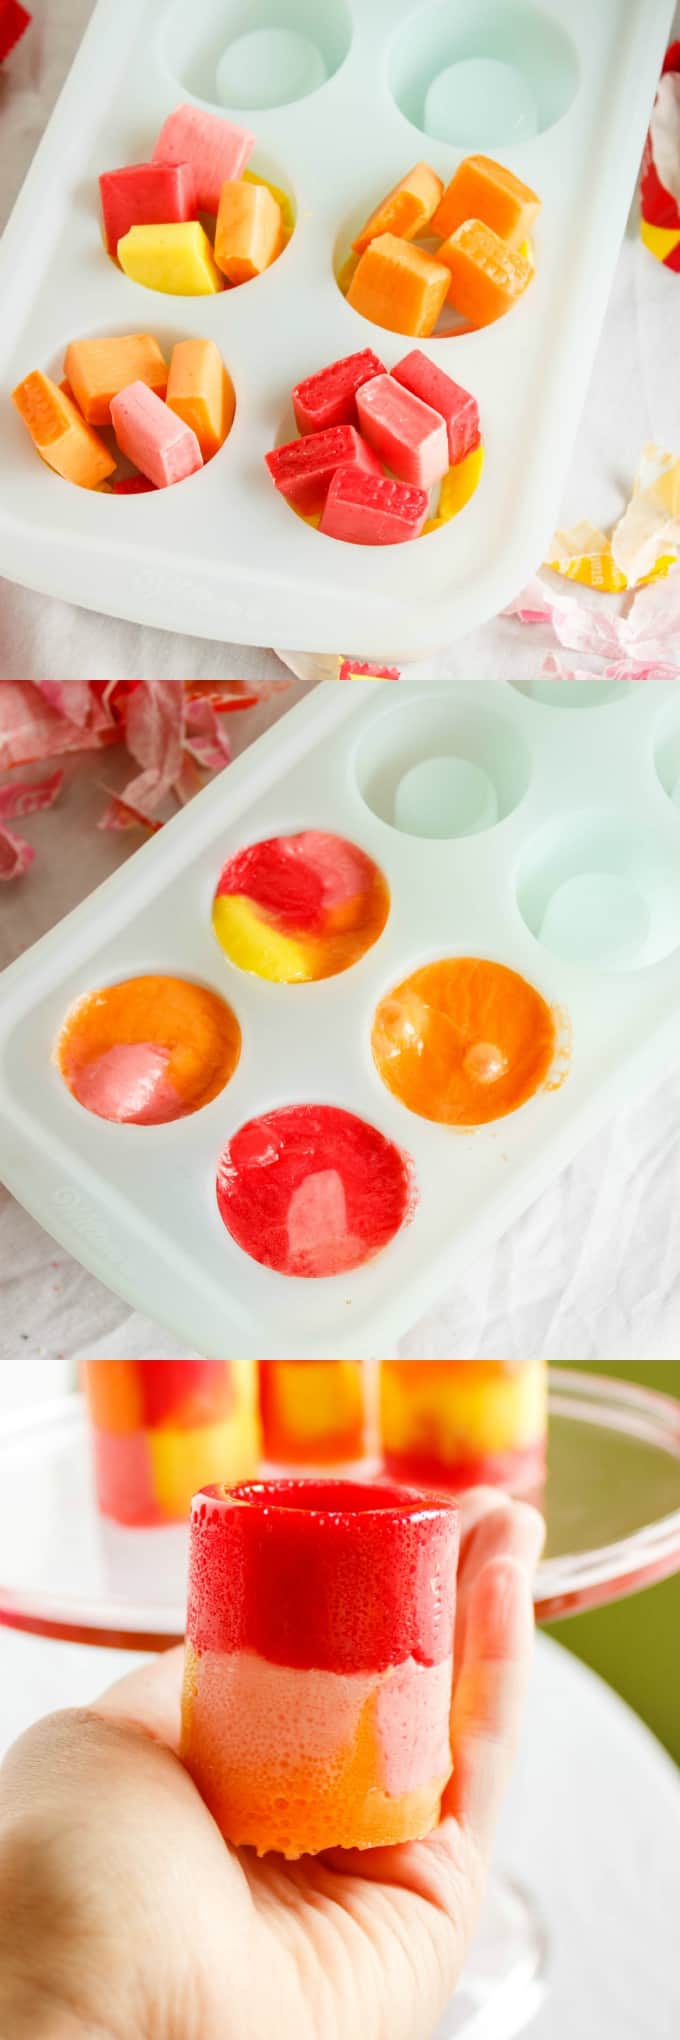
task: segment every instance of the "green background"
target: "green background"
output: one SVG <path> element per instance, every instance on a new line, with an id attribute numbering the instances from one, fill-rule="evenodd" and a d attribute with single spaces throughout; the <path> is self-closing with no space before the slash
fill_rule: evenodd
<path id="1" fill-rule="evenodd" d="M 680 1574 L 671 1579 L 604 1608 L 546 1625 L 546 1631 L 606 1679 L 649 1725 L 680 1765 Z M 611 1374 L 680 1397 L 680 1360 L 654 1363 L 641 1362 L 567 1363 L 576 1371 Z"/>

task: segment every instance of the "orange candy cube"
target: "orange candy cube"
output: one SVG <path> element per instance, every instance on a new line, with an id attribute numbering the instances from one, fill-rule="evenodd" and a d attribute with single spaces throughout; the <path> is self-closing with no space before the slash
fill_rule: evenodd
<path id="1" fill-rule="evenodd" d="M 281 207 L 268 186 L 239 180 L 225 183 L 222 188 L 215 237 L 215 259 L 219 268 L 231 284 L 239 284 L 253 279 L 272 265 L 284 246 L 285 236 Z"/>
<path id="2" fill-rule="evenodd" d="M 167 389 L 167 406 L 193 430 L 198 440 L 204 461 L 209 461 L 226 440 L 234 419 L 236 402 L 234 388 L 215 342 L 207 338 L 177 342 L 172 354 Z"/>
<path id="3" fill-rule="evenodd" d="M 59 475 L 81 487 L 95 489 L 115 471 L 116 461 L 97 434 L 85 421 L 74 403 L 51 379 L 39 371 L 33 371 L 13 391 L 13 402 L 43 460 Z"/>
<path id="4" fill-rule="evenodd" d="M 474 155 L 465 159 L 458 167 L 431 220 L 431 232 L 446 241 L 465 222 L 475 219 L 481 221 L 502 239 L 518 247 L 529 235 L 541 209 L 541 201 L 535 192 L 523 183 L 508 169 L 484 155 Z"/>
<path id="5" fill-rule="evenodd" d="M 438 251 L 439 264 L 445 265 L 450 275 L 449 301 L 473 328 L 483 327 L 504 315 L 524 292 L 533 277 L 533 267 L 526 257 L 477 219 L 469 219 L 454 232 Z"/>
<path id="6" fill-rule="evenodd" d="M 362 254 L 374 240 L 386 233 L 408 240 L 423 232 L 440 202 L 443 192 L 443 182 L 425 162 L 419 162 L 389 193 L 370 217 L 354 241 L 353 246 L 356 253 Z"/>
<path id="7" fill-rule="evenodd" d="M 87 423 L 93 426 L 107 426 L 111 424 L 110 405 L 113 398 L 135 381 L 143 381 L 162 399 L 166 393 L 168 371 L 166 361 L 156 340 L 145 333 L 119 337 L 98 337 L 71 342 L 65 356 L 65 373 L 75 400 Z"/>
<path id="8" fill-rule="evenodd" d="M 384 233 L 370 243 L 361 257 L 347 292 L 347 302 L 365 317 L 388 330 L 415 337 L 427 337 L 432 334 L 447 297 L 451 280 L 448 265 L 433 259 L 422 250 L 390 233 Z"/>

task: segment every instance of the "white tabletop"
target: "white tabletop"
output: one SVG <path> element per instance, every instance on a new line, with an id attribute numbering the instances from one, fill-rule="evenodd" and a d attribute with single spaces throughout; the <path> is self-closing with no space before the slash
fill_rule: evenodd
<path id="1" fill-rule="evenodd" d="M 647 440 L 680 452 L 680 379 L 673 369 L 680 340 L 680 279 L 651 258 L 638 239 L 637 207 L 633 207 L 565 490 L 560 521 L 565 526 L 585 518 L 607 529 L 620 514 L 630 493 L 642 446 Z M 281 674 L 282 667 L 272 652 L 185 638 L 108 619 L 0 582 L 0 677 L 51 678 L 78 677 L 267 677 Z M 92 10 L 93 0 L 33 0 L 33 26 L 0 76 L 0 227 L 4 224 Z M 556 649 L 553 633 L 500 619 L 469 635 L 427 670 L 456 678 L 531 678 L 540 675 L 545 654 Z M 336 648 L 361 657 L 361 645 Z M 675 32 L 680 32 L 680 4 Z M 305 647 L 303 618 L 300 639 Z"/>
<path id="2" fill-rule="evenodd" d="M 672 1763 L 637 1719 L 600 1680 L 548 1638 L 539 1637 L 530 1706 L 522 1753 L 503 1820 L 497 1866 L 530 1894 L 548 1930 L 550 1993 L 531 2027 L 531 2040 L 676 2040 L 680 2027 L 680 1968 L 677 1957 L 677 1868 L 680 1855 L 680 1780 Z M 88 1703 L 105 1683 L 142 1660 L 131 1655 L 83 1648 L 0 1631 L 0 1754 L 31 1720 L 54 1708 Z"/>

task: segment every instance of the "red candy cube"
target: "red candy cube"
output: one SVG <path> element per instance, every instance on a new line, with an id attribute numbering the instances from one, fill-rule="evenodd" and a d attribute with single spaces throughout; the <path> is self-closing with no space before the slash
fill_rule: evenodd
<path id="1" fill-rule="evenodd" d="M 110 254 L 115 257 L 119 242 L 133 226 L 185 222 L 197 218 L 197 201 L 193 168 L 188 164 L 147 164 L 129 166 L 102 174 L 99 180 L 106 245 Z"/>
<path id="2" fill-rule="evenodd" d="M 267 467 L 276 487 L 295 508 L 311 516 L 323 508 L 333 476 L 338 468 L 365 473 L 370 478 L 382 478 L 381 463 L 353 426 L 342 425 L 292 441 L 268 453 L 265 457 Z"/>
<path id="3" fill-rule="evenodd" d="M 479 409 L 475 398 L 441 369 L 431 362 L 422 350 L 414 349 L 392 370 L 392 378 L 444 418 L 447 429 L 450 466 L 456 465 L 481 444 Z"/>
<path id="4" fill-rule="evenodd" d="M 426 491 L 394 480 L 382 474 L 370 474 L 346 466 L 336 472 L 330 485 L 320 527 L 326 535 L 348 542 L 366 545 L 390 545 L 417 538 L 421 532 L 429 510 L 429 496 Z"/>
<path id="5" fill-rule="evenodd" d="M 21 38 L 31 22 L 31 14 L 16 0 L 0 0 L 0 64 L 7 57 Z"/>
<path id="6" fill-rule="evenodd" d="M 339 360 L 300 383 L 291 393 L 297 426 L 300 434 L 307 434 L 343 424 L 357 425 L 356 392 L 364 383 L 385 372 L 382 364 L 372 350 L 366 349 Z"/>

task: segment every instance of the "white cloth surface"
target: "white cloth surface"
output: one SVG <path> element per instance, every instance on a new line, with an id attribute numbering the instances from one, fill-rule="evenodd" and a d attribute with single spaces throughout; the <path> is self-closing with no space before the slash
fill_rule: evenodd
<path id="1" fill-rule="evenodd" d="M 677 1246 L 680 1199 L 680 1074 L 618 1114 L 491 1251 L 474 1259 L 443 1300 L 408 1333 L 397 1350 L 405 1357 L 635 1359 L 675 1358 L 680 1348 L 680 1259 Z M 64 1357 L 183 1357 L 185 1352 L 163 1329 L 133 1312 L 50 1239 L 0 1185 L 0 1360 L 26 1355 Z M 119 788 L 128 769 L 125 758 L 108 751 L 67 763 L 67 780 L 57 811 L 32 817 L 20 825 L 37 849 L 36 863 L 18 883 L 0 887 L 0 968 L 7 964 L 134 852 L 138 837 L 98 832 L 94 825 L 107 800 L 101 786 Z M 257 710 L 231 716 L 229 726 L 235 751 L 247 743 L 305 691 L 298 682 Z"/>
<path id="2" fill-rule="evenodd" d="M 650 440 L 680 454 L 680 381 L 675 368 L 680 344 L 680 279 L 654 260 L 640 244 L 635 206 L 621 255 L 565 491 L 560 522 L 565 526 L 585 518 L 608 529 L 629 497 L 642 445 Z M 273 652 L 184 637 L 102 617 L 0 581 L 0 677 L 51 678 L 80 677 L 275 677 L 283 670 Z M 0 77 L 0 227 L 8 215 L 91 12 L 93 0 L 34 0 L 34 24 Z M 539 677 L 546 653 L 556 648 L 551 631 L 497 618 L 436 659 L 412 669 L 415 674 L 467 679 Z M 325 666 L 314 671 L 305 665 L 301 678 L 329 677 Z M 305 644 L 304 617 L 300 616 L 299 644 L 309 653 L 316 648 Z M 360 658 L 361 645 L 336 648 Z"/>
<path id="3" fill-rule="evenodd" d="M 599 1679 L 547 1638 L 539 1637 L 523 1747 L 500 1829 L 498 1867 L 528 1893 L 538 1909 L 548 1935 L 549 1995 L 529 2029 L 532 2040 L 678 2040 L 680 2025 L 680 1974 L 677 1961 L 677 1865 L 680 1848 L 680 1781 L 670 1761 L 637 1719 Z M 16 1735 L 47 1710 L 89 1703 L 104 1685 L 143 1661 L 135 1655 L 75 1646 L 2 1631 L 0 1635 L 0 1756 Z M 437 2040 L 447 2040 L 448 2021 L 443 2020 Z"/>

